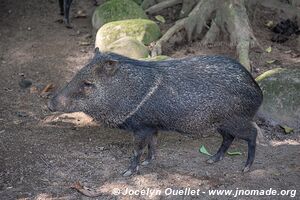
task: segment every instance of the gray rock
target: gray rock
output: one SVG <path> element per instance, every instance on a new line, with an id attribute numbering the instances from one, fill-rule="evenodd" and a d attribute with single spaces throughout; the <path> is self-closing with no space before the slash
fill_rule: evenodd
<path id="1" fill-rule="evenodd" d="M 140 19 L 131 19 L 129 20 L 115 21 L 106 24 L 99 29 L 96 36 L 95 47 L 99 47 L 100 51 L 105 51 L 109 45 L 118 40 L 124 37 L 130 37 L 135 39 L 141 42 L 146 45 L 148 45 L 152 42 L 157 40 L 160 36 L 161 35 L 160 30 L 157 24 L 154 22 L 150 20 Z"/>
<path id="2" fill-rule="evenodd" d="M 263 92 L 264 97 L 263 103 L 260 109 L 259 114 L 268 120 L 276 124 L 282 125 L 286 125 L 293 128 L 300 128 L 300 69 L 289 69 L 278 68 L 267 71 L 255 79 L 259 84 Z"/>
<path id="3" fill-rule="evenodd" d="M 147 58 L 149 55 L 149 51 L 147 47 L 144 44 L 137 40 L 133 38 L 129 37 L 124 37 L 116 41 L 109 45 L 105 51 L 113 52 L 114 53 L 125 56 L 131 58 L 137 59 L 142 58 Z"/>

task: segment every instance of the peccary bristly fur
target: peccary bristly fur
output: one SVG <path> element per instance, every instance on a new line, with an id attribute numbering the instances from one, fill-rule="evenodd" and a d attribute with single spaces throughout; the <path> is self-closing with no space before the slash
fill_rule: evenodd
<path id="1" fill-rule="evenodd" d="M 133 131 L 134 135 L 134 155 L 130 166 L 123 176 L 127 176 L 137 171 L 143 149 L 148 146 L 148 154 L 143 164 L 148 164 L 155 156 L 155 141 L 158 130 L 171 130 L 184 133 L 197 134 L 203 132 L 208 128 L 214 128 L 223 136 L 223 141 L 217 153 L 207 161 L 211 163 L 221 160 L 235 137 L 248 141 L 248 156 L 244 171 L 248 171 L 254 160 L 255 152 L 257 131 L 252 120 L 262 102 L 262 92 L 248 71 L 235 60 L 221 56 L 200 56 L 154 62 L 134 60 L 126 57 L 111 53 L 101 53 L 96 50 L 95 56 L 91 62 L 81 69 L 69 83 L 50 100 L 48 106 L 50 110 L 68 112 L 82 111 L 111 126 Z"/>

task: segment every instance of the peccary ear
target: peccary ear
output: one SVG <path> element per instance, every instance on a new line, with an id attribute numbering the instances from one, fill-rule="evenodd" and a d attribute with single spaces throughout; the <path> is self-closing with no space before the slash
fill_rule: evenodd
<path id="1" fill-rule="evenodd" d="M 98 47 L 96 47 L 94 51 L 96 55 L 97 54 L 101 54 L 101 53 Z"/>
<path id="2" fill-rule="evenodd" d="M 118 68 L 118 61 L 116 60 L 109 60 L 105 61 L 105 63 L 103 69 L 106 74 L 110 76 L 112 76 L 117 72 Z"/>

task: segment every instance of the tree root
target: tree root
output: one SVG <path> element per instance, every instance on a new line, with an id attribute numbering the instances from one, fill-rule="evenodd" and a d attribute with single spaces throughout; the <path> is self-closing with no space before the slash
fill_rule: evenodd
<path id="1" fill-rule="evenodd" d="M 178 4 L 182 3 L 182 0 L 166 0 L 154 5 L 144 11 L 148 14 L 152 14 L 160 11 L 164 9 L 175 5 Z"/>
<path id="2" fill-rule="evenodd" d="M 216 1 L 206 0 L 200 0 L 198 3 L 186 18 L 180 19 L 157 41 L 153 48 L 151 52 L 152 56 L 160 55 L 162 52 L 162 45 L 168 41 L 174 34 L 183 29 L 185 29 L 187 33 L 188 42 L 189 41 L 191 41 L 193 33 L 196 30 L 197 33 L 201 32 L 202 29 L 204 24 L 206 25 L 206 21 L 209 17 L 208 15 L 212 12 L 213 9 L 210 10 L 211 11 L 210 13 L 208 7 L 214 8 L 214 2 Z"/>
<path id="3" fill-rule="evenodd" d="M 145 10 L 150 7 L 156 4 L 156 0 L 144 0 L 141 5 L 141 7 Z"/>
<path id="4" fill-rule="evenodd" d="M 193 8 L 197 2 L 199 0 L 183 0 L 183 4 L 181 9 L 179 18 L 182 18 L 187 17 L 190 12 Z"/>
<path id="5" fill-rule="evenodd" d="M 220 33 L 220 29 L 214 21 L 213 21 L 210 28 L 202 40 L 202 44 L 206 45 L 211 44 L 216 41 L 217 37 Z"/>
<path id="6" fill-rule="evenodd" d="M 184 28 L 184 26 L 186 18 L 179 20 L 178 21 L 156 42 L 152 49 L 151 54 L 153 56 L 161 55 L 162 53 L 162 45 L 166 43 L 172 36 L 180 30 Z"/>
<path id="7" fill-rule="evenodd" d="M 253 0 L 228 0 L 224 1 L 212 0 L 199 0 L 193 7 L 188 16 L 177 21 L 154 45 L 151 52 L 153 57 L 162 53 L 162 46 L 176 33 L 184 29 L 186 32 L 188 42 L 203 35 L 201 43 L 206 45 L 214 43 L 219 37 L 218 37 L 221 33 L 229 38 L 232 45 L 236 46 L 236 51 L 240 62 L 247 70 L 251 70 L 249 55 L 250 48 L 255 45 L 256 45 L 263 49 L 255 37 L 251 28 L 246 7 L 256 6 L 259 1 Z M 183 0 L 183 5 L 188 3 L 193 4 L 194 0 Z M 210 23 L 210 26 L 206 25 Z M 189 8 L 184 8 L 188 10 Z"/>
<path id="8" fill-rule="evenodd" d="M 227 1 L 227 3 L 224 3 L 223 12 L 224 16 L 224 20 L 226 20 L 226 27 L 230 35 L 230 38 L 231 44 L 236 45 L 236 49 L 239 59 L 240 63 L 248 70 L 250 71 L 250 64 L 249 53 L 250 43 L 252 43 L 252 38 L 254 38 L 248 17 L 244 2 L 244 0 L 239 1 L 238 3 L 233 1 Z"/>

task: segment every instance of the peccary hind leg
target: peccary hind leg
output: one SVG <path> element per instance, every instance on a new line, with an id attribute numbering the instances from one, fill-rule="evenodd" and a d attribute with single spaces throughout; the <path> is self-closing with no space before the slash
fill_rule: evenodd
<path id="1" fill-rule="evenodd" d="M 237 137 L 247 141 L 248 145 L 248 155 L 246 163 L 244 169 L 243 167 L 243 172 L 247 172 L 251 169 L 250 168 L 253 163 L 255 156 L 256 144 L 257 130 L 255 126 L 254 126 L 252 122 L 244 121 L 237 121 L 234 123 L 225 125 L 218 128 L 218 132 L 222 135 L 223 139 L 223 140 L 222 144 L 217 153 L 210 158 L 207 162 L 209 163 L 213 163 L 219 161 L 223 159 L 224 155 L 230 146 L 235 137 Z"/>
<path id="2" fill-rule="evenodd" d="M 223 139 L 222 143 L 219 149 L 216 154 L 212 156 L 208 161 L 207 159 L 207 163 L 212 163 L 217 162 L 223 159 L 224 155 L 230 146 L 234 139 L 234 136 L 230 135 L 229 132 L 224 129 L 218 128 L 218 132 L 222 135 Z"/>
<path id="3" fill-rule="evenodd" d="M 148 153 L 146 158 L 142 163 L 141 165 L 145 165 L 143 166 L 150 164 L 152 160 L 154 160 L 156 155 L 156 151 L 157 137 L 158 132 L 157 131 L 153 133 L 151 138 L 149 139 L 148 146 Z"/>
<path id="4" fill-rule="evenodd" d="M 244 169 L 243 167 L 243 172 L 247 172 L 249 171 L 251 166 L 253 163 L 255 157 L 256 145 L 257 130 L 256 127 L 253 126 L 253 124 L 251 124 L 251 128 L 248 130 L 249 136 L 250 137 L 244 139 L 248 142 L 248 155 L 246 163 Z"/>
<path id="5" fill-rule="evenodd" d="M 158 131 L 156 129 L 150 128 L 147 128 L 137 131 L 134 132 L 134 148 L 133 155 L 130 166 L 129 167 L 123 174 L 123 176 L 129 176 L 138 171 L 141 156 L 146 145 L 147 145 L 148 143 L 149 147 L 148 157 L 151 157 L 152 160 L 152 156 L 154 151 L 153 135 Z"/>

